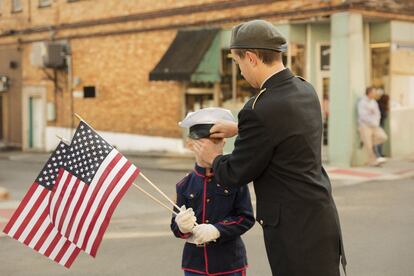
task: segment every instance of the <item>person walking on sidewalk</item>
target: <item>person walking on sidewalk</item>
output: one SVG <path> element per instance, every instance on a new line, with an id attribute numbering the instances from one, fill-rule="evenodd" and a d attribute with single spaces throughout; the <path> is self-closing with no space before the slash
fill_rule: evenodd
<path id="1" fill-rule="evenodd" d="M 218 182 L 211 168 L 201 165 L 200 158 L 196 153 L 196 162 L 194 170 L 176 185 L 177 196 L 176 205 L 182 206 L 177 215 L 172 217 L 171 228 L 176 237 L 186 239 L 182 259 L 182 267 L 185 276 L 208 275 L 242 276 L 246 275 L 247 263 L 246 249 L 240 236 L 250 229 L 255 222 L 248 186 L 231 188 L 226 187 L 223 182 Z M 219 108 L 205 108 L 188 114 L 179 126 L 189 128 L 189 148 L 192 149 L 193 142 L 199 140 L 209 140 L 210 128 L 219 119 L 235 122 L 230 110 Z M 222 138 L 210 140 L 223 150 L 224 142 Z M 199 224 L 194 226 L 195 222 Z"/>
<path id="2" fill-rule="evenodd" d="M 218 182 L 229 187 L 243 187 L 253 180 L 256 196 L 257 211 L 256 220 L 262 225 L 267 256 L 274 276 L 340 276 L 340 259 L 344 268 L 346 264 L 338 214 L 332 195 L 330 180 L 321 162 L 322 119 L 320 102 L 314 88 L 302 78 L 295 77 L 290 70 L 284 67 L 282 60 L 282 52 L 286 51 L 287 45 L 286 40 L 271 23 L 263 20 L 254 20 L 233 27 L 230 47 L 232 57 L 239 67 L 243 76 L 251 86 L 261 90 L 257 95 L 248 101 L 238 115 L 239 120 L 238 125 L 230 122 L 217 123 L 211 128 L 212 137 L 228 137 L 238 134 L 232 154 L 223 155 L 219 147 L 207 139 L 194 141 L 194 149 L 206 166 L 211 166 Z"/>
<path id="3" fill-rule="evenodd" d="M 380 123 L 381 115 L 377 101 L 375 99 L 375 89 L 372 87 L 367 87 L 365 94 L 358 102 L 358 121 L 360 137 L 363 144 L 364 150 L 366 152 L 368 165 L 374 166 L 378 166 L 387 161 L 384 157 L 377 157 L 375 150 L 375 146 L 382 144 L 386 141 L 388 137 L 384 130 L 380 127 Z"/>

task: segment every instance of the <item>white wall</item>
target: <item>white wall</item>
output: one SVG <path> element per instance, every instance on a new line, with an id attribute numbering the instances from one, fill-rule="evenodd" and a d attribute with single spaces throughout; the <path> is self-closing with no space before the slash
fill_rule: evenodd
<path id="1" fill-rule="evenodd" d="M 139 151 L 143 152 L 148 151 L 164 152 L 183 153 L 189 152 L 184 148 L 182 139 L 167 138 L 154 136 L 137 135 L 124 133 L 120 133 L 101 131 L 97 132 L 109 143 L 121 151 Z M 46 128 L 46 150 L 52 150 L 58 145 L 59 139 L 55 136 L 58 135 L 70 141 L 74 131 L 69 128 L 55 127 L 49 127 Z"/>
<path id="2" fill-rule="evenodd" d="M 391 153 L 392 157 L 404 157 L 414 155 L 414 23 L 391 21 L 391 64 L 390 73 L 391 77 L 390 82 L 390 102 L 391 106 L 390 115 L 390 139 Z"/>

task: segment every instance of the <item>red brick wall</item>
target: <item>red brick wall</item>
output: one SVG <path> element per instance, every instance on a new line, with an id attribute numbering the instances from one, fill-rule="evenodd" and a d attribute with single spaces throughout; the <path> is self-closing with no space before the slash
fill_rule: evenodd
<path id="1" fill-rule="evenodd" d="M 149 82 L 148 76 L 165 52 L 174 38 L 177 28 L 194 26 L 219 26 L 229 28 L 240 21 L 236 18 L 254 17 L 258 14 L 294 10 L 298 8 L 327 5 L 326 1 L 268 1 L 264 1 L 182 0 L 178 1 L 168 0 L 143 0 L 139 1 L 121 0 L 87 0 L 69 3 L 65 0 L 55 0 L 50 7 L 38 8 L 37 1 L 22 1 L 24 5 L 23 12 L 15 14 L 10 13 L 10 1 L 3 1 L 2 14 L 0 18 L 0 30 L 5 31 L 12 29 L 22 30 L 27 29 L 25 33 L 17 35 L 0 37 L 0 45 L 9 44 L 15 45 L 20 44 L 23 52 L 23 85 L 42 84 L 48 88 L 48 101 L 56 103 L 57 119 L 47 125 L 69 127 L 72 121 L 70 106 L 71 98 L 67 88 L 67 73 L 59 72 L 59 85 L 64 91 L 54 92 L 53 84 L 40 69 L 33 67 L 30 62 L 30 54 L 32 42 L 63 38 L 68 40 L 72 50 L 73 76 L 80 78 L 81 82 L 74 90 L 81 90 L 83 86 L 95 85 L 98 93 L 95 99 L 74 98 L 74 110 L 100 130 L 181 138 L 181 131 L 177 124 L 182 116 L 182 84 L 178 82 Z M 64 25 L 94 20 L 116 18 L 136 14 L 135 20 L 108 24 L 97 21 L 91 25 L 79 27 Z M 45 30 L 45 26 L 54 26 L 56 30 L 37 32 L 33 29 Z M 129 31 L 129 34 L 119 34 L 120 31 Z M 186 8 L 184 13 L 179 8 Z M 150 17 L 146 13 L 153 12 Z"/>

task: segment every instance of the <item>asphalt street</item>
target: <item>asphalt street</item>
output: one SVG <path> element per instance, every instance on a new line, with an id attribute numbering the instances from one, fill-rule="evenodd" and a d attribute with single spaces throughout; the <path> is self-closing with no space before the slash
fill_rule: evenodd
<path id="1" fill-rule="evenodd" d="M 170 215 L 167 211 L 154 203 L 134 187 L 131 187 L 115 212 L 96 258 L 81 253 L 70 269 L 64 268 L 7 236 L 0 236 L 0 275 L 161 275 L 183 275 L 180 266 L 183 241 L 174 237 L 169 229 Z M 333 183 L 334 194 L 341 220 L 348 262 L 348 275 L 375 276 L 400 276 L 414 275 L 414 213 L 414 179 L 401 179 L 403 180 L 385 181 L 378 180 L 352 185 L 341 185 L 341 183 Z M 20 200 L 41 168 L 41 164 L 34 162 L 23 162 L 19 160 L 0 160 L 0 186 L 7 188 L 12 196 L 11 201 L 0 203 L 0 207 Z M 266 257 L 260 225 L 256 224 L 253 229 L 243 236 L 247 248 L 249 263 L 248 275 L 271 276 Z M 185 171 L 170 171 L 154 169 L 142 169 L 143 173 L 161 188 L 165 193 L 174 197 L 175 184 L 185 175 Z M 135 183 L 149 191 L 154 191 L 140 176 Z M 254 192 L 251 186 L 252 196 Z"/>

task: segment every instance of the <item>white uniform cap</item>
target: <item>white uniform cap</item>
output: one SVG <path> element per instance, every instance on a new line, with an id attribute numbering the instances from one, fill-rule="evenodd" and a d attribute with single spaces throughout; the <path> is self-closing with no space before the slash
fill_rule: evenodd
<path id="1" fill-rule="evenodd" d="M 208 107 L 210 108 L 205 108 L 198 110 L 194 112 L 189 112 L 183 121 L 179 122 L 179 126 L 184 128 L 188 128 L 198 124 L 214 124 L 220 121 L 228 121 L 235 122 L 235 119 L 230 110 L 222 108 L 212 107 Z"/>

